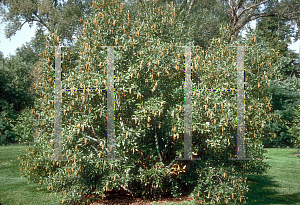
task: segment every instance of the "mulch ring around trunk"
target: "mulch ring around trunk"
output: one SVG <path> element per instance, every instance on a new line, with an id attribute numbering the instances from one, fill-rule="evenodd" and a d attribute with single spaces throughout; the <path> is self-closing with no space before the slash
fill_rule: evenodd
<path id="1" fill-rule="evenodd" d="M 193 201 L 194 197 L 185 196 L 185 195 L 181 196 L 181 199 L 173 197 L 174 196 L 165 196 L 160 198 L 156 200 L 150 200 L 139 198 L 133 198 L 130 194 L 123 190 L 113 190 L 109 191 L 104 192 L 106 196 L 102 199 L 101 195 L 96 194 L 92 194 L 84 195 L 82 201 L 87 201 L 89 198 L 89 202 L 85 203 L 87 205 L 109 205 L 107 204 L 116 205 L 153 205 L 154 203 L 153 201 L 158 202 L 156 203 L 160 204 L 168 202 L 176 202 Z M 73 205 L 78 205 L 81 203 L 70 203 Z M 202 201 L 199 201 L 199 204 L 202 204 Z"/>

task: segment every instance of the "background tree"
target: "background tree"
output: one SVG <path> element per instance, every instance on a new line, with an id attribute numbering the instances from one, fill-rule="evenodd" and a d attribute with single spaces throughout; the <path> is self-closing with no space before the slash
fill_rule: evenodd
<path id="1" fill-rule="evenodd" d="M 190 31 L 195 37 L 203 35 L 205 40 L 211 36 L 211 38 L 215 37 L 216 31 L 215 26 L 224 23 L 230 23 L 230 35 L 227 40 L 229 42 L 236 40 L 239 38 L 240 31 L 250 22 L 257 19 L 261 19 L 267 17 L 283 17 L 287 20 L 297 23 L 298 29 L 299 27 L 299 14 L 300 16 L 299 8 L 300 6 L 298 0 L 283 0 L 279 2 L 278 0 L 246 0 L 248 1 L 240 0 L 218 0 L 214 1 L 200 0 L 190 0 L 188 3 L 187 0 L 180 1 L 175 1 L 181 8 L 177 11 L 181 14 L 181 20 L 189 26 Z M 206 12 L 207 11 L 215 11 L 210 14 Z M 299 36 L 299 30 L 298 31 L 295 36 Z M 202 40 L 203 45 L 205 45 L 207 41 L 203 42 Z M 162 0 L 161 2 L 171 2 Z M 263 5 L 265 9 L 261 9 Z M 204 14 L 200 11 L 204 11 Z M 202 25 L 208 25 L 205 27 Z"/>
<path id="2" fill-rule="evenodd" d="M 184 37 L 183 43 L 191 43 L 190 36 L 195 43 L 195 44 L 200 46 L 206 50 L 209 47 L 210 41 L 214 38 L 220 37 L 219 28 L 222 24 L 225 25 L 229 22 L 230 16 L 228 12 L 225 7 L 224 3 L 218 0 L 210 1 L 204 0 L 190 1 L 191 5 L 186 3 L 188 2 L 179 0 L 180 1 L 174 1 L 172 2 L 180 8 L 176 10 L 176 21 L 178 21 L 185 24 L 184 32 L 181 33 Z M 135 6 L 139 4 L 145 7 L 144 0 L 138 1 L 132 0 L 127 2 L 131 6 Z M 172 0 L 158 0 L 156 5 L 162 6 L 171 4 Z M 132 9 L 130 11 L 132 14 L 136 12 L 136 10 Z"/>
<path id="3" fill-rule="evenodd" d="M 5 36 L 9 38 L 22 28 L 24 24 L 28 23 L 30 27 L 35 23 L 37 23 L 38 31 L 45 30 L 49 33 L 55 33 L 61 37 L 61 39 L 66 39 L 70 44 L 72 41 L 72 37 L 77 31 L 82 29 L 82 26 L 79 20 L 90 11 L 91 0 L 87 0 L 83 1 L 79 0 L 70 0 L 66 1 L 62 0 L 38 0 L 40 1 L 28 0 L 25 1 L 21 0 L 7 0 L 2 3 L 0 10 L 0 14 L 2 17 L 2 23 L 7 23 L 5 30 Z"/>
<path id="4" fill-rule="evenodd" d="M 218 0 L 209 1 L 205 0 L 195 0 L 190 2 L 189 6 L 188 3 L 185 8 L 183 2 L 180 13 L 178 11 L 178 20 L 182 21 L 186 25 L 185 30 L 183 33 L 187 33 L 187 36 L 192 36 L 195 44 L 203 47 L 205 51 L 209 47 L 211 39 L 220 37 L 219 26 L 225 25 L 229 23 L 230 15 L 226 9 L 226 5 L 222 2 Z"/>
<path id="5" fill-rule="evenodd" d="M 279 4 L 277 0 L 276 3 L 276 7 L 275 12 L 278 16 L 282 16 L 284 18 L 293 22 L 297 26 L 298 30 L 296 33 L 295 37 L 295 41 L 297 41 L 299 39 L 300 29 L 300 21 L 299 14 L 300 2 L 297 0 L 281 0 Z"/>
<path id="6" fill-rule="evenodd" d="M 30 67 L 32 68 L 39 60 L 39 55 L 42 51 L 43 53 L 44 48 L 46 45 L 46 37 L 43 30 L 39 29 L 36 32 L 35 36 L 32 38 L 30 42 L 27 42 L 21 46 L 16 49 L 16 55 L 20 56 L 26 64 L 31 65 Z"/>
<path id="7" fill-rule="evenodd" d="M 290 127 L 288 131 L 289 133 L 289 134 L 293 136 L 293 138 L 297 139 L 296 144 L 295 142 L 295 147 L 298 148 L 300 147 L 300 134 L 299 136 L 300 130 L 300 106 L 298 105 L 295 109 L 296 111 L 293 119 L 293 123 L 291 127 Z M 298 157 L 300 157 L 299 155 Z"/>
<path id="8" fill-rule="evenodd" d="M 27 23 L 31 26 L 35 23 L 37 23 L 37 27 L 35 37 L 29 42 L 16 49 L 16 54 L 12 59 L 16 58 L 18 62 L 23 64 L 23 70 L 24 76 L 27 80 L 24 89 L 28 91 L 25 96 L 30 97 L 30 99 L 34 99 L 35 95 L 33 87 L 36 77 L 37 69 L 40 63 L 38 62 L 41 55 L 42 50 L 44 50 L 46 44 L 45 33 L 58 33 L 65 40 L 69 43 L 74 44 L 73 40 L 73 36 L 82 26 L 79 20 L 89 11 L 91 0 L 81 1 L 61 1 L 55 0 L 37 1 L 27 0 L 29 1 L 9 0 L 1 2 L 0 13 L 2 17 L 1 23 L 7 23 L 5 29 L 5 34 L 6 38 L 10 38 Z M 23 107 L 19 111 L 13 108 L 15 115 L 1 119 L 5 124 L 5 121 L 10 122 L 11 126 L 9 127 L 3 125 L 2 131 L 8 130 L 11 135 L 15 134 L 20 136 L 21 130 L 24 128 L 14 129 L 15 131 L 19 130 L 19 133 L 13 133 L 12 127 L 16 126 L 16 119 L 22 109 L 24 109 L 22 116 L 28 116 L 28 110 Z M 15 79 L 11 83 L 18 86 L 24 82 L 18 77 L 14 78 L 12 74 L 8 74 L 6 78 Z M 6 99 L 6 97 L 10 98 L 9 95 L 1 95 L 2 100 L 10 104 L 12 103 L 11 99 Z M 10 67 L 17 66 L 11 70 L 19 69 L 17 64 L 8 65 L 11 62 L 7 60 L 6 64 Z M 22 117 L 17 122 L 22 128 Z M 5 143 L 14 142 L 17 138 L 13 140 L 4 141 Z M 33 106 L 27 102 L 23 102 L 23 104 Z M 26 131 L 31 130 L 31 129 L 28 124 Z M 19 99 L 23 101 L 28 99 Z M 26 135 L 30 135 L 31 132 L 26 134 Z M 24 117 L 24 120 L 29 120 Z M 29 118 L 32 119 L 33 115 Z M 31 136 L 29 139 L 33 139 Z"/>
<path id="9" fill-rule="evenodd" d="M 264 143 L 265 147 L 293 147 L 297 144 L 299 144 L 299 139 L 297 135 L 287 132 L 293 127 L 295 122 L 294 119 L 297 115 L 296 109 L 300 103 L 299 99 L 300 81 L 295 75 L 286 79 L 282 81 L 273 81 L 271 86 L 270 93 L 272 93 L 273 112 L 281 115 L 281 120 L 273 122 L 270 126 L 266 126 L 266 130 L 276 133 L 277 138 L 273 139 L 266 139 Z"/>
<path id="10" fill-rule="evenodd" d="M 34 96 L 29 92 L 29 88 L 31 83 L 31 78 L 28 72 L 30 69 L 30 65 L 26 64 L 21 57 L 17 56 L 12 56 L 9 58 L 5 58 L 5 62 L 0 69 L 1 76 L 1 80 L 0 87 L 1 85 L 0 111 L 1 115 L 0 120 L 1 140 L 1 144 L 6 144 L 10 143 L 17 142 L 20 138 L 12 129 L 15 124 L 14 120 L 15 121 L 19 112 L 26 108 L 28 106 L 33 106 Z"/>
<path id="11" fill-rule="evenodd" d="M 7 82 L 4 85 L 7 94 L 1 95 L 1 100 L 11 105 L 17 103 L 10 98 L 16 95 L 10 93 L 19 92 L 17 91 L 13 91 L 13 87 L 21 87 L 23 94 L 18 94 L 16 99 L 19 98 L 21 105 L 26 105 L 19 108 L 15 107 L 15 106 L 11 108 L 14 115 L 4 115 L 4 112 L 0 117 L 3 123 L 2 132 L 6 132 L 11 133 L 11 136 L 17 136 L 11 140 L 6 140 L 5 143 L 14 143 L 18 141 L 23 142 L 32 142 L 33 138 L 32 134 L 33 132 L 33 128 L 34 116 L 31 116 L 28 110 L 34 106 L 32 102 L 33 102 L 36 97 L 33 87 L 35 82 L 37 78 L 37 69 L 40 64 L 39 59 L 40 61 L 41 48 L 46 45 L 46 41 L 45 36 L 42 31 L 37 30 L 35 37 L 33 37 L 31 41 L 26 43 L 20 47 L 16 48 L 16 54 L 0 61 L 1 70 L 4 74 L 3 81 Z M 13 61 L 19 63 L 9 63 Z M 2 109 L 3 113 L 6 109 Z M 7 86 L 11 87 L 8 90 Z M 3 106 L 6 104 L 4 102 Z"/>
<path id="12" fill-rule="evenodd" d="M 289 127 L 291 126 L 294 114 L 294 107 L 299 104 L 299 93 L 296 91 L 300 89 L 297 78 L 299 75 L 299 71 L 298 66 L 299 62 L 298 55 L 288 48 L 288 44 L 291 43 L 291 37 L 295 36 L 295 31 L 290 21 L 280 16 L 276 16 L 274 17 L 266 17 L 258 20 L 255 31 L 249 28 L 248 33 L 254 32 L 258 43 L 259 42 L 269 42 L 272 49 L 281 54 L 280 60 L 282 68 L 279 71 L 282 77 L 281 80 L 272 81 L 271 86 L 267 92 L 272 93 L 272 110 L 273 112 L 281 115 L 281 120 L 266 126 L 267 131 L 276 133 L 277 138 L 271 139 L 267 139 L 263 142 L 265 147 L 284 147 L 288 146 L 293 147 L 296 140 L 296 138 L 291 136 L 288 132 Z M 273 8 L 269 8 L 266 10 L 270 10 Z M 274 5 L 268 5 L 271 7 Z"/>
<path id="13" fill-rule="evenodd" d="M 4 59 L 4 55 L 3 52 L 0 51 L 0 59 L 1 63 L 2 63 Z"/>

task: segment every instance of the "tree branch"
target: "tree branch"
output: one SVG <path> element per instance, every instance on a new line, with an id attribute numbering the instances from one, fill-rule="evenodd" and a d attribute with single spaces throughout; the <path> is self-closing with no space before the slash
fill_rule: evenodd
<path id="1" fill-rule="evenodd" d="M 143 6 L 145 6 L 144 2 L 141 0 L 139 0 Z"/>
<path id="2" fill-rule="evenodd" d="M 258 18 L 263 17 L 276 16 L 276 14 L 274 13 L 261 13 L 257 14 L 253 14 L 251 15 L 246 19 L 251 19 L 247 22 L 249 22 Z M 250 18 L 253 17 L 255 18 Z"/>
<path id="3" fill-rule="evenodd" d="M 95 131 L 93 127 L 93 125 L 91 125 L 91 128 L 94 135 L 96 138 L 96 134 Z"/>
<path id="4" fill-rule="evenodd" d="M 234 8 L 234 4 L 235 0 L 230 0 L 230 6 L 233 10 Z"/>
<path id="5" fill-rule="evenodd" d="M 168 166 L 169 169 L 171 167 L 174 162 L 175 164 L 176 159 L 175 159 L 173 160 L 172 160 Z"/>
<path id="6" fill-rule="evenodd" d="M 239 0 L 237 7 L 238 9 L 241 8 L 241 7 L 245 1 L 246 0 Z"/>
<path id="7" fill-rule="evenodd" d="M 98 156 L 98 150 L 92 145 L 91 146 L 96 152 Z"/>
<path id="8" fill-rule="evenodd" d="M 53 31 L 51 31 L 51 30 L 46 24 L 36 13 L 37 12 L 32 13 L 37 17 L 38 20 L 34 20 L 40 23 L 44 26 L 45 26 L 45 27 L 48 31 L 49 33 L 53 33 Z"/>
<path id="9" fill-rule="evenodd" d="M 266 13 L 261 13 L 259 14 L 255 14 L 251 15 L 239 25 L 233 29 L 232 34 L 233 34 L 240 31 L 247 23 L 254 20 L 258 18 L 264 17 L 275 16 L 275 14 L 274 13 L 264 14 Z M 252 18 L 253 17 L 255 18 Z"/>
<path id="10" fill-rule="evenodd" d="M 160 160 L 160 162 L 162 162 L 162 158 L 159 148 L 157 134 L 156 129 L 156 125 L 155 128 L 155 138 L 156 146 Z"/>
<path id="11" fill-rule="evenodd" d="M 266 1 L 263 1 L 257 4 L 251 6 L 245 9 L 239 14 L 238 13 L 237 18 L 241 18 L 239 17 L 246 11 L 251 9 L 255 7 L 257 7 L 262 4 L 267 2 L 269 0 L 264 0 Z"/>
<path id="12" fill-rule="evenodd" d="M 186 17 L 186 18 L 190 15 L 190 11 L 193 4 L 194 0 L 192 0 L 190 5 L 189 8 L 188 13 Z"/>
<path id="13" fill-rule="evenodd" d="M 132 191 L 128 189 L 122 185 L 120 185 L 121 188 L 128 192 L 132 195 Z"/>
<path id="14" fill-rule="evenodd" d="M 187 4 L 187 0 L 184 0 L 184 1 L 181 5 L 179 9 L 179 12 L 182 11 L 182 10 L 185 6 Z"/>
<path id="15" fill-rule="evenodd" d="M 25 21 L 21 24 L 20 29 L 22 28 L 24 24 L 29 23 L 27 20 Z M 32 21 L 34 21 L 33 19 Z"/>
<path id="16" fill-rule="evenodd" d="M 97 142 L 101 142 L 101 140 L 96 139 L 89 136 L 84 136 L 92 140 Z"/>

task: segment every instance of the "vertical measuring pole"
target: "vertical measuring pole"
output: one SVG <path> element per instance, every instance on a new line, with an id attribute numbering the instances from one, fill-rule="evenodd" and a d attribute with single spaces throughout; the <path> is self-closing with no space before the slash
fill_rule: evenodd
<path id="1" fill-rule="evenodd" d="M 185 46 L 185 94 L 184 115 L 184 158 L 176 158 L 176 160 L 200 160 L 200 158 L 192 158 L 192 106 L 191 101 L 192 99 L 191 94 L 192 90 L 191 71 L 191 46 Z"/>
<path id="2" fill-rule="evenodd" d="M 62 104 L 61 99 L 61 51 L 60 46 L 56 46 L 55 49 L 55 114 L 54 133 L 54 160 L 62 160 L 62 152 L 61 148 L 62 144 L 62 122 L 61 109 Z"/>
<path id="3" fill-rule="evenodd" d="M 192 115 L 191 96 L 191 50 L 191 46 L 187 46 L 186 48 L 185 46 L 185 96 L 184 115 L 184 159 L 191 159 L 192 157 Z"/>
<path id="4" fill-rule="evenodd" d="M 245 99 L 244 80 L 244 46 L 237 46 L 237 158 L 229 158 L 229 160 L 248 160 L 253 158 L 245 158 L 245 142 L 244 138 L 245 130 L 245 123 L 244 119 L 245 111 L 245 104 L 244 97 Z"/>
<path id="5" fill-rule="evenodd" d="M 108 159 L 114 159 L 115 141 L 115 135 L 114 114 L 114 50 L 113 46 L 108 46 L 107 49 L 107 63 L 108 61 L 107 70 L 107 120 L 107 148 L 107 155 Z"/>
<path id="6" fill-rule="evenodd" d="M 107 138 L 108 145 L 107 148 L 107 154 L 108 158 L 99 158 L 102 159 L 117 159 L 114 157 L 115 143 L 115 136 L 114 113 L 114 52 L 113 47 L 123 47 L 121 46 L 101 46 L 108 48 L 107 57 L 108 66 L 107 75 Z M 54 138 L 54 160 L 62 160 L 62 118 L 61 87 L 61 53 L 60 46 L 56 46 L 55 49 L 55 116 L 54 133 L 55 137 Z"/>
<path id="7" fill-rule="evenodd" d="M 244 106 L 245 108 L 244 99 L 245 92 L 244 87 L 244 47 L 242 46 L 238 46 L 237 51 L 237 102 L 237 155 L 239 159 L 244 159 L 245 157 L 245 145 L 244 136 L 245 130 L 244 111 Z"/>

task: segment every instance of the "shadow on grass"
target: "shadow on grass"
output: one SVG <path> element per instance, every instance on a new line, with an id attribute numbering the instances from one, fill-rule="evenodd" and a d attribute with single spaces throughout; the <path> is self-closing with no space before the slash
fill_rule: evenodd
<path id="1" fill-rule="evenodd" d="M 245 196 L 249 198 L 245 201 L 247 205 L 251 205 L 268 204 L 268 205 L 275 204 L 300 204 L 300 192 L 295 193 L 291 194 L 281 194 L 280 192 L 276 191 L 280 186 L 280 184 L 273 179 L 275 177 L 272 177 L 264 175 L 260 175 L 250 174 L 252 175 L 247 175 L 249 182 L 248 180 L 249 192 Z"/>

